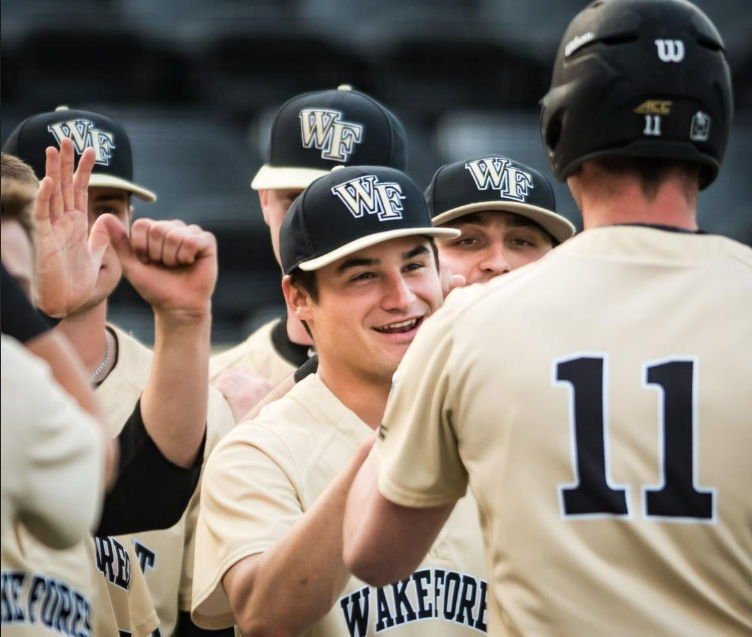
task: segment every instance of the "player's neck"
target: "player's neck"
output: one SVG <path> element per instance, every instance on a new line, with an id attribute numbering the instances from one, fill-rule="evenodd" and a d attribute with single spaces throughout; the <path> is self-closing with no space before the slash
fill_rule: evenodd
<path id="1" fill-rule="evenodd" d="M 288 337 L 292 343 L 303 345 L 312 345 L 312 341 L 305 329 L 301 321 L 291 313 L 288 310 L 286 328 Z"/>
<path id="2" fill-rule="evenodd" d="M 74 346 L 87 371 L 91 374 L 99 367 L 103 360 L 105 353 L 105 331 L 107 312 L 107 302 L 103 302 L 85 311 L 72 314 L 63 319 L 56 329 L 61 330 Z M 110 348 L 108 368 L 111 368 L 116 358 L 113 348 L 116 339 L 110 339 Z M 102 373 L 100 379 L 104 378 L 106 374 Z"/>
<path id="3" fill-rule="evenodd" d="M 376 429 L 381 423 L 391 387 L 390 381 L 373 378 L 365 378 L 353 370 L 329 364 L 328 360 L 319 353 L 319 365 L 317 373 L 321 380 L 338 399 L 372 429 Z"/>
<path id="4" fill-rule="evenodd" d="M 577 186 L 572 191 L 582 212 L 584 228 L 588 229 L 603 226 L 636 223 L 669 226 L 691 230 L 697 230 L 697 215 L 696 210 L 697 186 L 680 177 L 669 178 L 659 186 L 654 196 L 647 197 L 636 180 L 628 177 L 615 177 L 603 172 L 598 173 L 594 171 L 583 175 Z"/>

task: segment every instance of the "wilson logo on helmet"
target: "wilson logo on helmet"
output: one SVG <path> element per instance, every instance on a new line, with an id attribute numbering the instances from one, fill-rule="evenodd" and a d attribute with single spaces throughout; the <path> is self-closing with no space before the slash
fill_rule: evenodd
<path id="1" fill-rule="evenodd" d="M 493 189 L 500 191 L 500 197 L 520 202 L 525 202 L 529 193 L 529 189 L 534 187 L 532 175 L 526 172 L 511 166 L 508 159 L 497 157 L 491 157 L 466 163 L 465 167 L 471 174 L 479 190 Z"/>
<path id="2" fill-rule="evenodd" d="M 59 146 L 65 137 L 71 140 L 77 153 L 81 155 L 88 146 L 95 150 L 95 163 L 108 166 L 112 156 L 112 152 L 116 147 L 113 134 L 96 128 L 92 121 L 85 119 L 77 119 L 49 125 L 48 130 L 55 138 Z"/>
<path id="3" fill-rule="evenodd" d="M 363 131 L 363 125 L 342 121 L 342 114 L 337 111 L 331 111 L 311 109 L 303 109 L 300 113 L 302 143 L 305 148 L 314 148 L 322 150 L 321 157 L 328 160 L 346 162 L 353 151 L 353 145 L 361 142 Z"/>
<path id="4" fill-rule="evenodd" d="M 388 221 L 402 218 L 403 207 L 402 202 L 407 197 L 403 196 L 400 184 L 393 182 L 379 182 L 378 177 L 374 175 L 369 175 L 354 179 L 336 186 L 331 189 L 332 194 L 336 195 L 348 209 L 355 218 L 361 218 L 365 213 L 378 215 L 379 221 Z"/>
<path id="5" fill-rule="evenodd" d="M 672 62 L 677 63 L 681 62 L 684 58 L 685 54 L 685 49 L 684 42 L 680 40 L 657 39 L 655 42 L 657 49 L 659 59 L 666 63 Z"/>

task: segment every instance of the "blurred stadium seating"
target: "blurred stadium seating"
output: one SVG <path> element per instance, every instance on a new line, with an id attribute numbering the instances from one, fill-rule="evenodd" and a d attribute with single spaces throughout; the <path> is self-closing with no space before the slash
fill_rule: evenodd
<path id="1" fill-rule="evenodd" d="M 568 22 L 587 0 L 64 0 L 2 0 L 2 141 L 23 117 L 63 104 L 103 111 L 122 122 L 133 139 L 137 180 L 160 194 L 156 205 L 136 204 L 136 215 L 180 218 L 206 226 L 219 237 L 220 278 L 215 298 L 215 341 L 236 341 L 282 306 L 279 278 L 256 195 L 249 188 L 250 179 L 264 160 L 271 121 L 279 105 L 294 94 L 349 83 L 388 104 L 405 123 L 409 144 L 409 170 L 423 187 L 441 164 L 490 152 L 506 153 L 548 174 L 538 126 L 538 100 L 545 93 L 558 41 Z M 749 36 L 750 0 L 694 0 L 715 21 L 725 39 L 733 71 L 737 112 L 726 161 L 718 181 L 699 197 L 702 228 L 752 244 L 752 219 L 747 210 L 752 191 L 746 163 L 752 155 L 752 40 Z M 149 312 L 126 283 L 112 299 L 112 318 L 148 341 L 153 327 Z M 558 208 L 579 227 L 579 215 L 565 185 L 555 184 Z"/>

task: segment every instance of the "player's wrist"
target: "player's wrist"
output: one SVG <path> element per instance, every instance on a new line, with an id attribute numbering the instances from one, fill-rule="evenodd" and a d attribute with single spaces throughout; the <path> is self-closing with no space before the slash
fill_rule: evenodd
<path id="1" fill-rule="evenodd" d="M 154 311 L 156 326 L 168 329 L 172 328 L 203 327 L 210 326 L 212 317 L 211 308 L 211 300 L 204 304 L 186 307 L 164 307 L 152 306 Z"/>

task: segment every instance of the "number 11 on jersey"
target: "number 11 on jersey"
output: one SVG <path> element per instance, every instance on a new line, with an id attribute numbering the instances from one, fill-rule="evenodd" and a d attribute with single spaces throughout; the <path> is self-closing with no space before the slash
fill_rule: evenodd
<path id="1" fill-rule="evenodd" d="M 663 484 L 642 489 L 643 513 L 646 519 L 675 522 L 714 522 L 716 499 L 715 489 L 697 489 L 697 454 L 695 401 L 696 379 L 695 360 L 678 358 L 644 365 L 643 387 L 658 390 L 661 394 L 659 412 L 660 443 L 656 453 Z M 604 356 L 591 355 L 555 361 L 554 378 L 556 384 L 567 384 L 570 388 L 570 422 L 572 465 L 576 483 L 559 487 L 561 512 L 564 518 L 629 517 L 628 488 L 610 484 L 608 454 L 619 452 L 610 448 L 606 415 L 606 360 Z"/>

